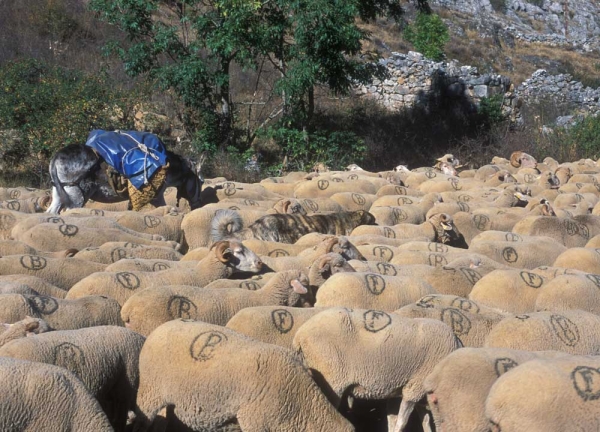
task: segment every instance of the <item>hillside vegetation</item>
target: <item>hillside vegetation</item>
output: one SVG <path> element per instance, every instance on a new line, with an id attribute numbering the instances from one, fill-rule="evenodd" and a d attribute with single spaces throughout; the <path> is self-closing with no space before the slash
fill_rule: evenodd
<path id="1" fill-rule="evenodd" d="M 213 158 L 208 174 L 250 181 L 259 174 L 242 169 L 250 156 L 258 157 L 264 176 L 286 169 L 309 169 L 318 161 L 338 169 L 355 162 L 368 169 L 389 169 L 398 164 L 431 164 L 430 155 L 452 151 L 467 155 L 475 165 L 492 153 L 505 154 L 517 149 L 563 157 L 598 157 L 599 145 L 578 140 L 600 128 L 594 118 L 585 122 L 576 131 L 558 130 L 541 135 L 535 122 L 535 106 L 523 130 L 511 129 L 490 101 L 473 114 L 440 100 L 432 106 L 392 112 L 371 102 L 351 97 L 352 85 L 386 74 L 374 61 L 395 52 L 405 52 L 419 46 L 419 16 L 440 17 L 441 29 L 426 21 L 421 30 L 435 35 L 441 49 L 430 54 L 509 76 L 516 85 L 542 67 L 553 73 L 569 73 L 586 85 L 599 86 L 600 58 L 597 48 L 583 50 L 576 44 L 551 45 L 514 36 L 500 25 L 507 20 L 519 30 L 548 35 L 554 29 L 533 20 L 526 14 L 491 3 L 486 15 L 474 15 L 464 8 L 450 7 L 438 2 L 397 3 L 392 1 L 345 2 L 343 7 L 333 1 L 313 0 L 308 11 L 294 10 L 291 2 L 272 3 L 225 1 L 200 3 L 190 2 L 118 0 L 11 0 L 0 4 L 0 153 L 6 178 L 37 185 L 47 185 L 47 162 L 54 151 L 66 144 L 85 141 L 89 129 L 134 128 L 153 131 L 177 151 L 193 156 L 204 149 L 220 156 Z"/>

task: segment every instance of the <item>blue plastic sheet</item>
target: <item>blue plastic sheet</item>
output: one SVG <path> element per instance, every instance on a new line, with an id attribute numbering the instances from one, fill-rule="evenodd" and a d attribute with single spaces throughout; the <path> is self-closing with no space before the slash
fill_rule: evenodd
<path id="1" fill-rule="evenodd" d="M 93 130 L 89 135 L 85 145 L 95 150 L 107 163 L 124 176 L 139 190 L 161 166 L 167 165 L 166 147 L 156 135 L 147 132 L 129 131 L 115 131 Z"/>

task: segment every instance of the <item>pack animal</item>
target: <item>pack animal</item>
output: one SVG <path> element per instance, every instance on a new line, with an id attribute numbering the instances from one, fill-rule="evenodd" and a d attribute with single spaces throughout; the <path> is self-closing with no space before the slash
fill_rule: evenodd
<path id="1" fill-rule="evenodd" d="M 91 148 L 84 145 L 73 144 L 63 148 L 54 155 L 50 162 L 49 169 L 52 182 L 52 201 L 46 213 L 57 213 L 62 209 L 81 208 L 90 199 L 104 203 L 113 203 L 128 200 L 127 194 L 119 194 L 111 187 L 108 176 L 102 165 L 104 160 L 95 153 Z M 205 156 L 204 154 L 197 163 L 186 159 L 170 151 L 167 151 L 168 168 L 166 178 L 162 185 L 155 195 L 152 204 L 158 207 L 165 205 L 164 192 L 167 187 L 177 187 L 177 205 L 181 198 L 187 199 L 192 210 L 201 207 L 201 191 L 204 180 L 200 172 Z"/>

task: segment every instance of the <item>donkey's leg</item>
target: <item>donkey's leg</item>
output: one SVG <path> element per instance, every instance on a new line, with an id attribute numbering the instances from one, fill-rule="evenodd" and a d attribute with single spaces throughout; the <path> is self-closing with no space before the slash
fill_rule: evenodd
<path id="1" fill-rule="evenodd" d="M 86 202 L 85 197 L 80 187 L 76 186 L 64 186 L 64 190 L 69 197 L 71 201 L 70 205 L 68 205 L 67 209 L 74 208 L 82 208 Z"/>
<path id="2" fill-rule="evenodd" d="M 51 204 L 47 210 L 46 209 L 46 213 L 54 213 L 58 214 L 63 204 L 61 202 L 60 197 L 56 188 L 56 187 L 52 186 L 52 199 Z"/>

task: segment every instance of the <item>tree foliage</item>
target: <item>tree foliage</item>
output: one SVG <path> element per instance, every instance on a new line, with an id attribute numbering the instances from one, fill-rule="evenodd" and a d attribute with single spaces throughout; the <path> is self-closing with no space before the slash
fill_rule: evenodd
<path id="1" fill-rule="evenodd" d="M 129 43 L 113 43 L 108 51 L 117 52 L 130 76 L 147 75 L 162 88 L 174 90 L 186 106 L 194 110 L 197 118 L 210 119 L 218 124 L 205 124 L 201 126 L 218 133 L 215 138 L 222 149 L 234 142 L 235 97 L 231 96 L 230 73 L 233 64 L 246 68 L 255 68 L 266 61 L 279 73 L 274 89 L 281 100 L 280 110 L 275 114 L 294 114 L 304 128 L 310 121 L 313 107 L 313 88 L 318 85 L 325 85 L 332 93 L 346 94 L 355 82 L 367 82 L 375 76 L 383 77 L 383 67 L 361 61 L 358 57 L 362 43 L 369 35 L 357 25 L 357 19 L 370 20 L 385 14 L 397 19 L 403 14 L 398 0 L 92 0 L 89 5 L 104 20 L 121 28 L 129 37 Z"/>
<path id="2" fill-rule="evenodd" d="M 436 61 L 441 61 L 444 57 L 444 46 L 449 40 L 449 36 L 447 27 L 439 16 L 431 13 L 418 12 L 414 23 L 410 24 L 405 30 L 405 38 L 414 45 L 415 49 L 427 57 Z"/>

